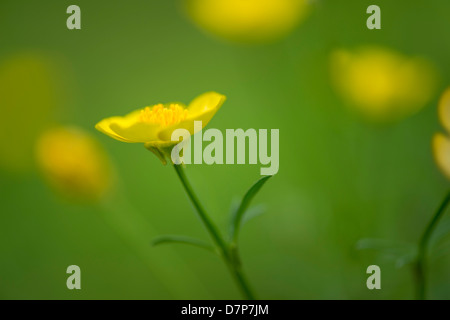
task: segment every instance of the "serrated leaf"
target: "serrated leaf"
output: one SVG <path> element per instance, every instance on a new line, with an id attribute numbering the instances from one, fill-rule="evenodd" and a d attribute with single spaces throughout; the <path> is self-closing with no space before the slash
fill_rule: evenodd
<path id="1" fill-rule="evenodd" d="M 166 236 L 161 236 L 156 238 L 152 241 L 152 245 L 154 246 L 162 244 L 175 243 L 179 243 L 191 245 L 212 251 L 214 251 L 214 247 L 205 242 L 204 241 L 189 237 L 185 236 L 171 235 L 164 235 Z"/>
<path id="2" fill-rule="evenodd" d="M 231 223 L 230 233 L 230 237 L 234 243 L 236 242 L 240 226 L 241 226 L 243 216 L 249 206 L 251 201 L 265 183 L 271 176 L 264 176 L 254 183 L 248 190 L 242 199 L 239 205 L 232 216 Z"/>

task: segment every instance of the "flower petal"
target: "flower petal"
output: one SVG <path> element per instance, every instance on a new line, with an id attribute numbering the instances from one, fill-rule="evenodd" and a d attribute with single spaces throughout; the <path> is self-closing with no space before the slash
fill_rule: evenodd
<path id="1" fill-rule="evenodd" d="M 113 123 L 119 121 L 121 117 L 112 117 L 104 119 L 95 125 L 95 128 L 101 132 L 117 140 L 124 142 L 133 142 L 120 136 L 116 133 L 110 128 L 111 123 Z"/>
<path id="2" fill-rule="evenodd" d="M 194 99 L 188 106 L 189 114 L 188 118 L 195 118 L 198 116 L 211 110 L 218 110 L 222 105 L 226 99 L 225 96 L 215 92 L 209 92 L 202 94 Z"/>
<path id="3" fill-rule="evenodd" d="M 435 160 L 437 164 L 440 169 L 449 180 L 450 178 L 450 138 L 445 135 L 441 133 L 438 133 L 434 135 L 432 142 L 432 147 Z"/>
<path id="4" fill-rule="evenodd" d="M 123 118 L 118 121 L 111 123 L 110 127 L 112 131 L 123 139 L 127 140 L 130 142 L 139 142 L 143 143 L 155 140 L 157 140 L 157 134 L 161 125 L 155 124 L 136 122 L 130 123 Z"/>
<path id="5" fill-rule="evenodd" d="M 410 57 L 386 48 L 378 47 L 361 47 L 353 51 L 341 50 L 335 51 L 331 57 L 331 76 L 337 92 L 353 107 L 372 120 L 381 122 L 395 120 L 411 115 L 426 105 L 433 95 L 438 78 L 437 72 L 431 61 L 418 57 Z"/>
<path id="6" fill-rule="evenodd" d="M 219 94 L 215 92 L 209 92 L 201 95 L 194 99 L 188 106 L 189 114 L 187 119 L 179 123 L 162 129 L 158 134 L 158 139 L 165 141 L 170 141 L 173 131 L 177 129 L 185 129 L 189 131 L 191 135 L 195 134 L 194 125 L 194 121 L 202 121 L 202 129 L 208 124 L 211 119 L 220 108 L 226 99 L 224 95 Z"/>
<path id="7" fill-rule="evenodd" d="M 151 141 L 156 139 L 156 130 L 161 126 L 158 124 L 153 124 L 137 122 L 142 109 L 138 109 L 129 113 L 123 117 L 112 117 L 103 120 L 96 125 L 96 128 L 100 131 L 119 141 L 131 143 L 139 143 Z"/>
<path id="8" fill-rule="evenodd" d="M 448 88 L 442 95 L 439 102 L 438 109 L 438 115 L 440 120 L 442 124 L 449 133 L 450 133 L 450 88 Z"/>

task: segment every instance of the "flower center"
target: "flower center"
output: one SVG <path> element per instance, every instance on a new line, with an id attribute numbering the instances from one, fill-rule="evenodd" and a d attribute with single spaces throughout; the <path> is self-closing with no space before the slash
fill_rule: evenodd
<path id="1" fill-rule="evenodd" d="M 139 116 L 139 121 L 141 122 L 153 124 L 159 124 L 163 126 L 168 126 L 172 125 L 177 124 L 186 119 L 188 114 L 188 110 L 177 104 L 170 104 L 167 108 L 162 104 L 158 104 L 152 107 L 145 107 L 141 112 Z"/>

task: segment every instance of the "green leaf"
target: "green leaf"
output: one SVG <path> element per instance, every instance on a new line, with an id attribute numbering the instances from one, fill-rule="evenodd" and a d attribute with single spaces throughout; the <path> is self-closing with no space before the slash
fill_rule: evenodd
<path id="1" fill-rule="evenodd" d="M 239 205 L 232 215 L 230 237 L 234 243 L 237 241 L 238 232 L 242 222 L 243 216 L 249 206 L 251 201 L 261 188 L 264 184 L 271 176 L 264 176 L 254 183 L 251 188 L 247 191 Z"/>
<path id="2" fill-rule="evenodd" d="M 268 210 L 264 204 L 260 204 L 249 208 L 244 214 L 242 218 L 242 225 L 243 225 L 250 220 L 263 214 Z"/>
<path id="3" fill-rule="evenodd" d="M 440 224 L 436 229 L 432 237 L 431 242 L 432 245 L 437 245 L 447 240 L 450 235 L 450 219 L 446 218 L 448 219 L 443 219 Z"/>
<path id="4" fill-rule="evenodd" d="M 173 243 L 180 243 L 187 244 L 195 246 L 212 251 L 215 251 L 213 246 L 212 246 L 205 242 L 197 239 L 185 236 L 171 235 L 164 235 L 166 236 L 161 236 L 156 238 L 152 241 L 152 245 L 154 246 L 162 244 Z"/>
<path id="5" fill-rule="evenodd" d="M 417 249 L 415 245 L 411 244 L 394 242 L 382 239 L 362 239 L 357 242 L 356 247 L 359 250 L 367 250 L 369 249 L 377 251 L 383 256 L 388 259 L 394 261 L 396 267 L 400 268 L 407 264 L 412 262 L 416 259 L 417 255 Z"/>
<path id="6" fill-rule="evenodd" d="M 448 254 L 449 254 L 450 250 L 450 241 L 446 241 L 448 242 L 443 242 L 436 246 L 433 251 L 433 256 L 432 254 L 433 259 L 439 259 Z"/>
<path id="7" fill-rule="evenodd" d="M 242 217 L 241 224 L 242 226 L 250 220 L 261 215 L 267 211 L 267 207 L 263 204 L 259 204 L 251 207 L 247 209 L 244 213 Z M 230 206 L 229 213 L 229 214 L 233 218 L 240 204 L 240 203 L 238 199 L 233 199 L 233 200 Z"/>
<path id="8" fill-rule="evenodd" d="M 436 259 L 448 254 L 450 251 L 450 218 L 446 217 L 448 218 L 444 219 L 434 233 L 430 242 L 432 256 Z"/>
<path id="9" fill-rule="evenodd" d="M 229 213 L 230 217 L 234 217 L 235 214 L 239 207 L 240 203 L 240 199 L 237 197 L 233 197 L 229 210 Z"/>

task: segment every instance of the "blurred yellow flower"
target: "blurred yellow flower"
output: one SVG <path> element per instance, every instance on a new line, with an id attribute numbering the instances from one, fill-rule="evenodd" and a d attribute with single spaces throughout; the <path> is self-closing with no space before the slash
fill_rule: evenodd
<path id="1" fill-rule="evenodd" d="M 0 61 L 0 111 L 1 115 L 0 120 L 0 166 L 10 171 L 21 172 L 31 168 L 33 163 L 33 148 L 36 137 L 43 129 L 51 123 L 54 110 L 60 105 L 59 95 L 61 87 L 57 72 L 59 65 L 44 55 L 29 52 L 17 54 Z"/>
<path id="2" fill-rule="evenodd" d="M 260 43 L 274 40 L 287 34 L 303 20 L 309 8 L 307 0 L 185 0 L 185 7 L 189 16 L 200 27 L 218 36 L 229 40 L 246 43 Z"/>
<path id="3" fill-rule="evenodd" d="M 47 181 L 59 192 L 72 199 L 94 201 L 98 200 L 104 195 L 111 185 L 112 179 L 111 165 L 106 154 L 96 140 L 80 128 L 72 127 L 60 127 L 45 131 L 39 138 L 36 145 L 36 157 L 37 163 Z"/>
<path id="4" fill-rule="evenodd" d="M 415 57 L 408 57 L 388 49 L 373 47 L 363 47 L 353 51 L 339 50 L 334 52 L 331 57 L 331 65 L 332 79 L 337 91 L 352 105 L 373 120 L 388 120 L 397 119 L 411 114 L 417 111 L 429 102 L 435 89 L 437 81 L 437 74 L 431 63 L 424 59 Z"/>
<path id="5" fill-rule="evenodd" d="M 438 115 L 441 122 L 448 134 L 436 133 L 432 140 L 432 148 L 435 160 L 438 166 L 447 178 L 450 179 L 450 113 L 450 86 L 443 94 L 440 99 L 438 107 Z"/>
<path id="6" fill-rule="evenodd" d="M 226 98 L 225 96 L 215 92 L 207 92 L 194 99 L 187 107 L 180 103 L 157 104 L 136 110 L 123 117 L 116 116 L 104 119 L 95 125 L 96 129 L 119 141 L 131 143 L 145 143 L 146 148 L 152 151 L 164 162 L 164 157 L 161 158 L 161 152 L 164 153 L 164 149 L 170 148 L 177 143 L 171 140 L 172 132 L 177 129 L 185 129 L 189 131 L 191 135 L 194 134 L 194 121 L 202 121 L 202 127 L 206 126 L 224 102 Z"/>

